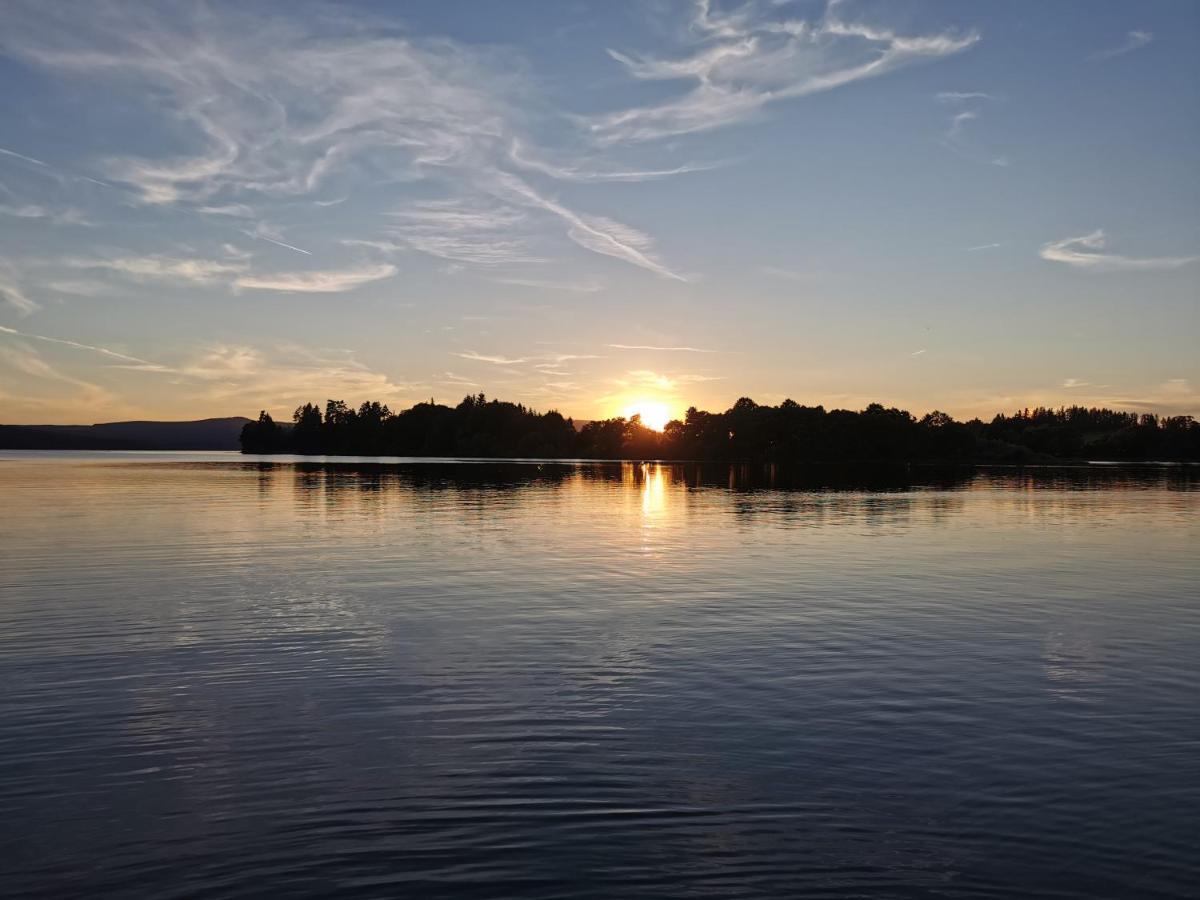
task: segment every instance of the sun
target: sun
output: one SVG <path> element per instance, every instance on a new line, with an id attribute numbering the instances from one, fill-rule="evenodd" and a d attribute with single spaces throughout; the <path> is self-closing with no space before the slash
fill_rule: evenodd
<path id="1" fill-rule="evenodd" d="M 661 401 L 639 400 L 626 407 L 623 415 L 628 419 L 635 415 L 639 415 L 644 426 L 656 431 L 662 431 L 672 418 L 669 406 Z"/>

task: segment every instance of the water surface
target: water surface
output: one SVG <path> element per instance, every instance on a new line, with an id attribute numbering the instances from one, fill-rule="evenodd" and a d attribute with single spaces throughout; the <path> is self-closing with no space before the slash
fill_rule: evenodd
<path id="1" fill-rule="evenodd" d="M 11 896 L 682 897 L 1188 897 L 1200 882 L 1200 479 L 1188 468 L 846 473 L 655 465 L 254 460 L 231 454 L 0 454 L 0 889 Z"/>

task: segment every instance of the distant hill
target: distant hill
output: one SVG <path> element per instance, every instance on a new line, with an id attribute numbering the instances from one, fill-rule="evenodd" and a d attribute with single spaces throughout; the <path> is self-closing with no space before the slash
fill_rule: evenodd
<path id="1" fill-rule="evenodd" d="M 105 423 L 90 425 L 0 425 L 0 449 L 54 450 L 239 450 L 239 437 L 243 426 L 251 420 L 243 417 L 230 417 L 176 422 L 138 421 Z"/>

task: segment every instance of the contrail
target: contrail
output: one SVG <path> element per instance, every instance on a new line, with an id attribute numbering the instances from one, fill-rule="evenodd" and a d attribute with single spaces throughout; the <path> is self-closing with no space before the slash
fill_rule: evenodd
<path id="1" fill-rule="evenodd" d="M 48 164 L 40 160 L 0 147 L 0 154 L 15 158 L 46 168 L 51 168 Z"/>
<path id="2" fill-rule="evenodd" d="M 313 255 L 311 252 L 287 243 L 268 237 L 250 232 L 243 232 L 253 238 L 266 241 L 291 250 L 307 255 Z"/>
<path id="3" fill-rule="evenodd" d="M 101 347 L 64 339 L 60 339 L 37 334 L 27 333 L 5 326 L 0 326 L 0 332 L 14 335 L 20 337 L 54 343 L 97 353 L 128 362 L 165 369 L 165 368 L 156 363 Z"/>
<path id="4" fill-rule="evenodd" d="M 0 147 L 0 155 L 22 160 L 47 170 L 47 177 L 72 179 L 84 181 L 113 190 L 113 184 L 87 176 L 65 172 L 41 160 Z"/>

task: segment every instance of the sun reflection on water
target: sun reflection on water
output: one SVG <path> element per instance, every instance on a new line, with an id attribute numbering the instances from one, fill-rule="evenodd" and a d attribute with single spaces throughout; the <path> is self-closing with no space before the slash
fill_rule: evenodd
<path id="1" fill-rule="evenodd" d="M 643 485 L 642 494 L 642 510 L 645 518 L 659 518 L 666 512 L 666 495 L 667 479 L 662 465 L 658 463 L 641 463 L 641 472 Z"/>

